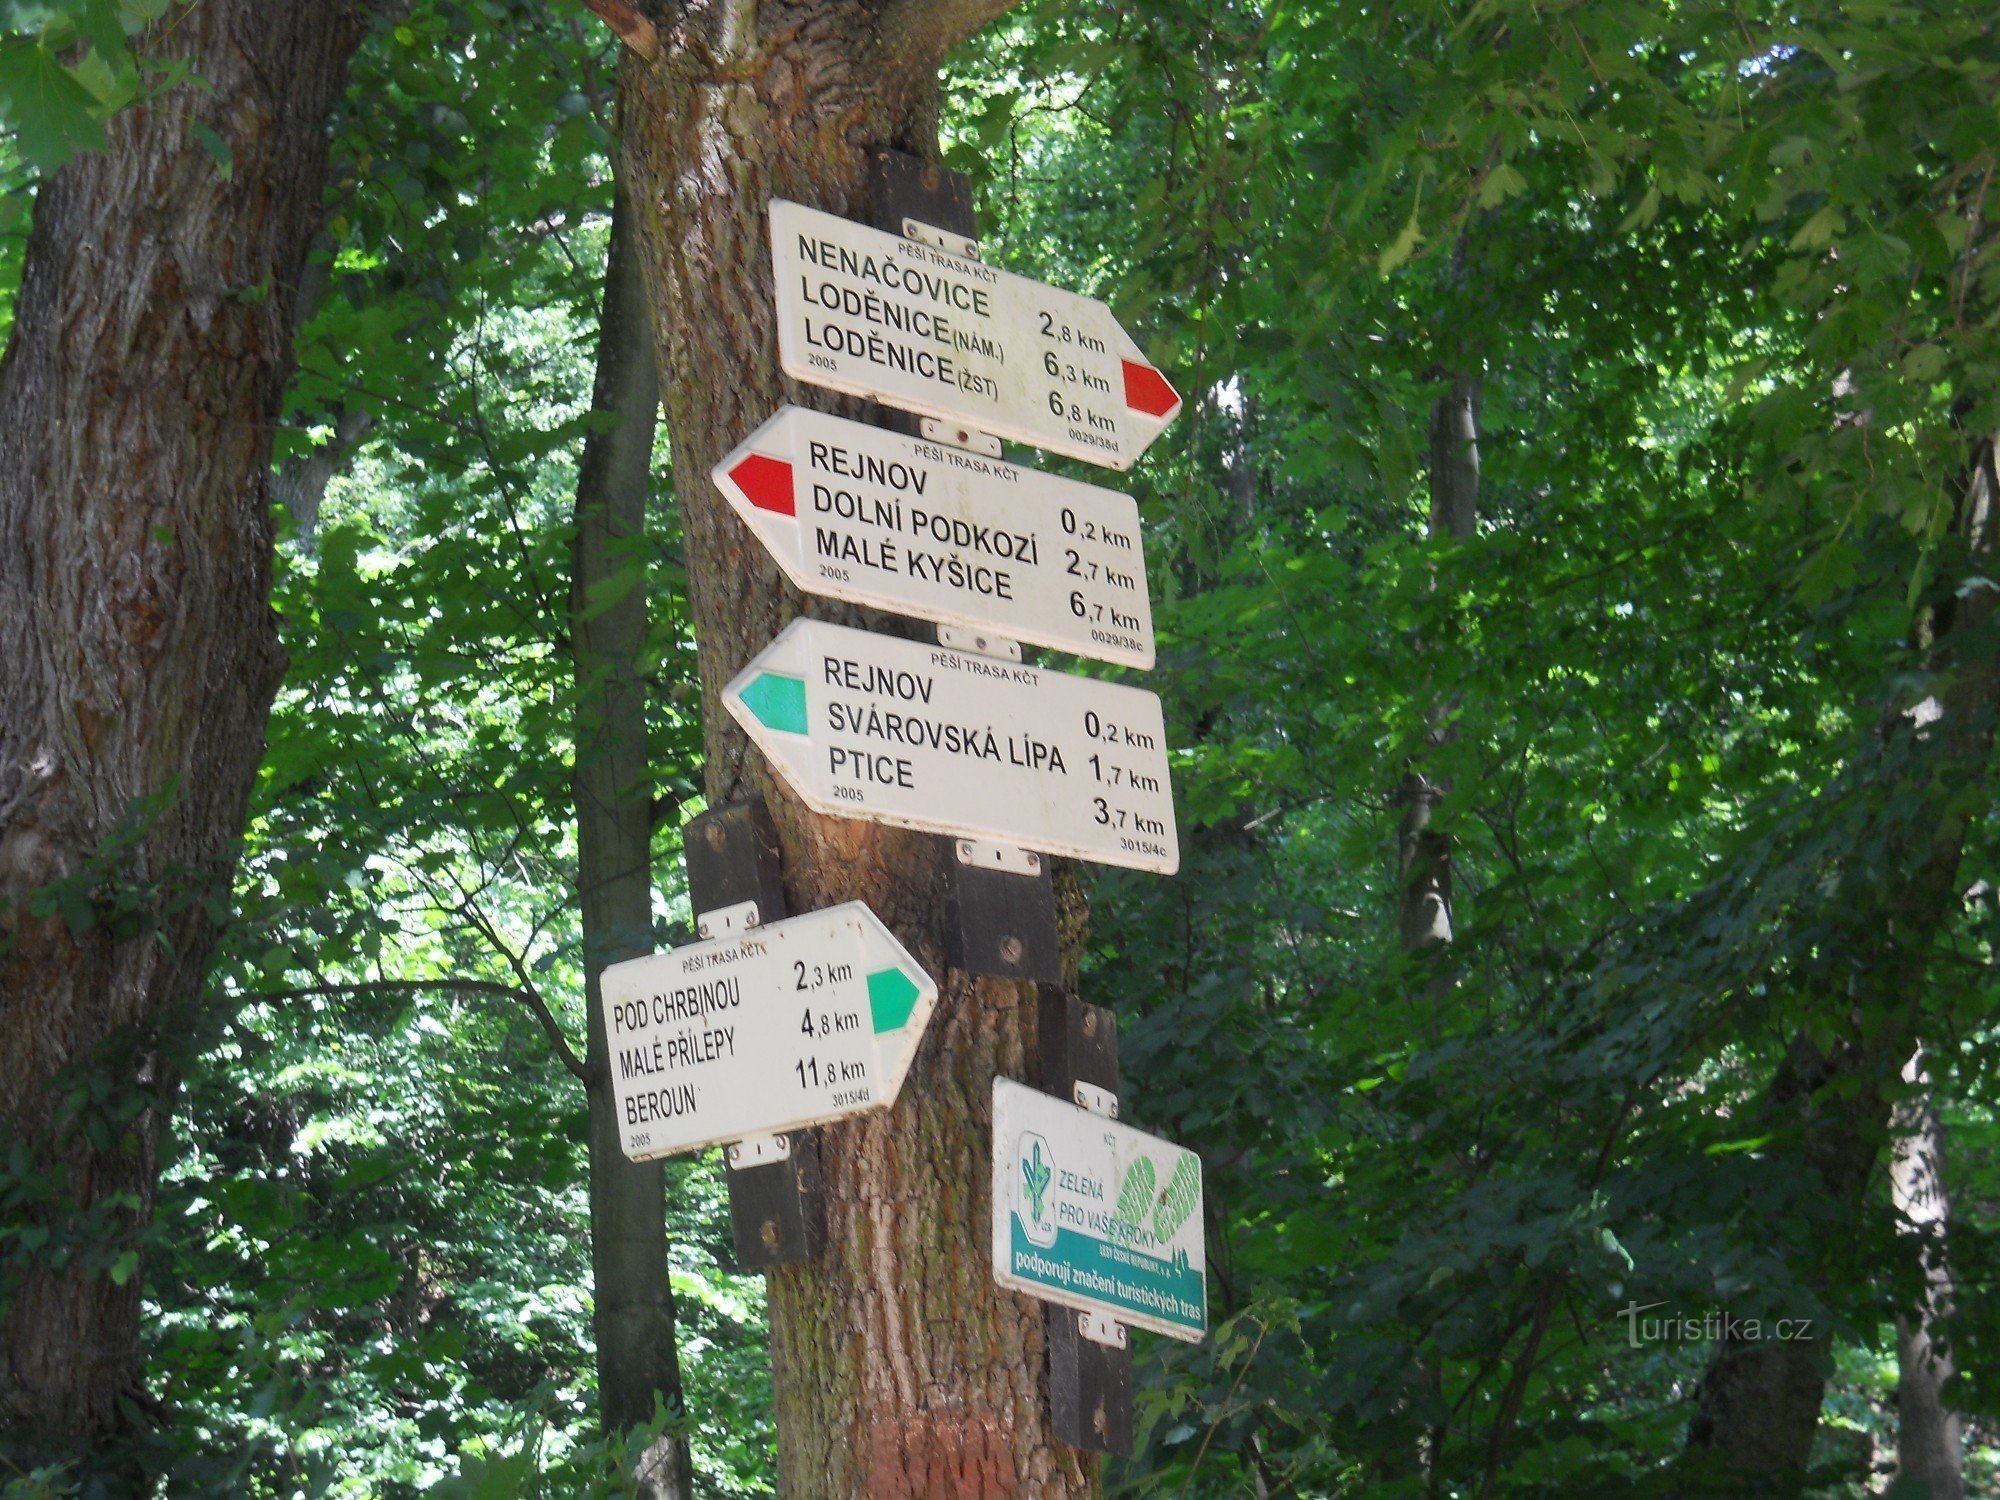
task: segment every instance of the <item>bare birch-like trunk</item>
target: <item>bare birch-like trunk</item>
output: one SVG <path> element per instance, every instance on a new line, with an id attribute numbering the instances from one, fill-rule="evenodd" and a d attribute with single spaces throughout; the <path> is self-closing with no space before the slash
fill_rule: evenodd
<path id="1" fill-rule="evenodd" d="M 1445 792 L 1419 760 L 1408 767 L 1397 794 L 1403 808 L 1398 830 L 1400 886 L 1398 917 L 1399 940 L 1405 953 L 1414 955 L 1450 945 L 1453 935 L 1450 839 L 1431 827 L 1431 814 Z M 1476 531 L 1480 467 L 1477 433 L 1482 379 L 1476 372 L 1451 374 L 1449 388 L 1433 401 L 1429 435 L 1430 479 L 1429 536 L 1465 541 Z M 1440 724 L 1449 706 L 1434 705 L 1430 736 L 1448 733 Z M 1442 952 L 1431 955 L 1442 962 Z"/>
<path id="2" fill-rule="evenodd" d="M 1895 1117 L 1897 1137 L 1889 1170 L 1893 1204 L 1910 1231 L 1923 1239 L 1926 1292 L 1921 1306 L 1897 1318 L 1899 1376 L 1897 1453 L 1899 1477 L 1924 1485 L 1930 1500 L 1964 1500 L 1962 1422 L 1943 1398 L 1942 1387 L 1954 1371 L 1953 1358 L 1934 1338 L 1935 1325 L 1948 1311 L 1954 1291 L 1944 1241 L 1952 1210 L 1944 1181 L 1944 1131 L 1928 1092 L 1898 1107 Z M 1919 1053 L 1904 1068 L 1904 1082 L 1927 1087 Z"/>

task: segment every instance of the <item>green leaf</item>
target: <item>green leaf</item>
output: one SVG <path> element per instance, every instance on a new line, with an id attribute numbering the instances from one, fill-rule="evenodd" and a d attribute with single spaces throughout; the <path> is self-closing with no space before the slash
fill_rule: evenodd
<path id="1" fill-rule="evenodd" d="M 1796 251 L 1806 251 L 1823 249 L 1832 244 L 1835 238 L 1846 231 L 1846 224 L 1842 215 L 1830 205 L 1812 214 L 1795 234 L 1789 243 L 1789 248 Z"/>
<path id="2" fill-rule="evenodd" d="M 1509 198 L 1518 195 L 1526 190 L 1528 184 L 1522 174 L 1509 163 L 1504 162 L 1497 165 L 1481 184 L 1477 196 L 1477 204 L 1482 208 L 1492 208 Z"/>
<path id="3" fill-rule="evenodd" d="M 45 174 L 58 170 L 79 149 L 100 149 L 104 143 L 103 125 L 97 114 L 98 101 L 56 57 L 37 42 L 17 38 L 0 43 L 0 114 L 13 123 L 20 153 Z"/>
<path id="4" fill-rule="evenodd" d="M 1942 372 L 1947 360 L 1947 352 L 1941 344 L 1931 343 L 1918 346 L 1903 357 L 1902 366 L 1905 377 L 1914 382 L 1928 384 L 1935 381 Z"/>
<path id="5" fill-rule="evenodd" d="M 193 127 L 193 132 L 196 138 L 216 162 L 220 176 L 225 181 L 232 180 L 234 163 L 233 147 L 205 122 L 195 121 Z"/>
<path id="6" fill-rule="evenodd" d="M 1409 218 L 1400 232 L 1379 254 L 1377 260 L 1377 271 L 1385 276 L 1409 259 L 1422 239 L 1419 223 L 1419 208 L 1413 207 Z"/>

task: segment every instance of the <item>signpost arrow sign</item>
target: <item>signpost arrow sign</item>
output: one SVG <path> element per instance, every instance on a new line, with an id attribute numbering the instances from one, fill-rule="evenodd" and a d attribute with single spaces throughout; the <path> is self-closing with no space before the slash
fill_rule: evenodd
<path id="1" fill-rule="evenodd" d="M 635 1162 L 798 1128 L 889 1106 L 895 1101 L 937 997 L 937 985 L 864 903 L 851 902 L 752 929 L 747 934 L 708 941 L 607 967 L 600 980 L 623 1151 Z"/>
<path id="2" fill-rule="evenodd" d="M 1194 1153 L 1012 1080 L 995 1078 L 991 1251 L 998 1282 L 1034 1297 L 1198 1343 L 1206 1332 L 1205 1244 L 1200 1160 Z"/>
<path id="3" fill-rule="evenodd" d="M 1154 664 L 1154 645 L 1136 502 L 1126 495 L 797 407 L 785 406 L 712 470 L 715 483 L 797 586 L 804 591 L 1142 668 Z"/>
<path id="4" fill-rule="evenodd" d="M 814 810 L 1165 873 L 1178 867 L 1178 846 L 1160 700 L 1149 691 L 1053 672 L 801 618 L 795 620 L 726 687 L 723 701 L 789 784 Z"/>
<path id="5" fill-rule="evenodd" d="M 770 204 L 780 356 L 785 372 L 800 380 L 933 416 L 1119 470 L 1129 468 L 1179 411 L 1181 399 L 1101 301 L 1060 290 L 927 245 L 783 200 Z"/>

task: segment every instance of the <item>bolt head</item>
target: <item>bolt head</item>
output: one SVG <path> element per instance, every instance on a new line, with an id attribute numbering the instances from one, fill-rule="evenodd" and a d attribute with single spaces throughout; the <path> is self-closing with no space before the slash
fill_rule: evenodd
<path id="1" fill-rule="evenodd" d="M 1006 963 L 1015 964 L 1021 960 L 1024 950 L 1022 942 L 1018 937 L 1010 935 L 1002 938 L 999 947 L 999 954 Z"/>

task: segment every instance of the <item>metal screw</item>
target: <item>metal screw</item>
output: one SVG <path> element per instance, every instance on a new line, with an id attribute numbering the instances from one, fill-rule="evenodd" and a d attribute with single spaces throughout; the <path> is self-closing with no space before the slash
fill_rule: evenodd
<path id="1" fill-rule="evenodd" d="M 1087 1036 L 1094 1036 L 1098 1028 L 1098 1015 L 1095 1007 L 1085 1007 L 1082 1025 L 1084 1032 Z"/>
<path id="2" fill-rule="evenodd" d="M 704 836 L 711 849 L 720 852 L 724 847 L 727 841 L 727 829 L 719 822 L 712 822 L 707 826 Z"/>
<path id="3" fill-rule="evenodd" d="M 712 936 L 710 924 L 706 922 L 702 922 L 699 926 L 698 931 L 700 937 L 706 939 Z"/>
<path id="4" fill-rule="evenodd" d="M 760 1238 L 766 1249 L 774 1253 L 778 1250 L 780 1243 L 780 1231 L 776 1220 L 768 1218 L 763 1223 L 760 1234 Z"/>
<path id="5" fill-rule="evenodd" d="M 1036 853 L 1031 851 L 1026 854 L 1026 862 L 1030 870 L 1039 870 L 1041 862 L 1040 856 Z"/>
<path id="6" fill-rule="evenodd" d="M 1017 936 L 1010 936 L 1003 937 L 999 945 L 1000 955 L 1004 961 L 1010 964 L 1020 963 L 1024 950 L 1022 942 Z"/>

